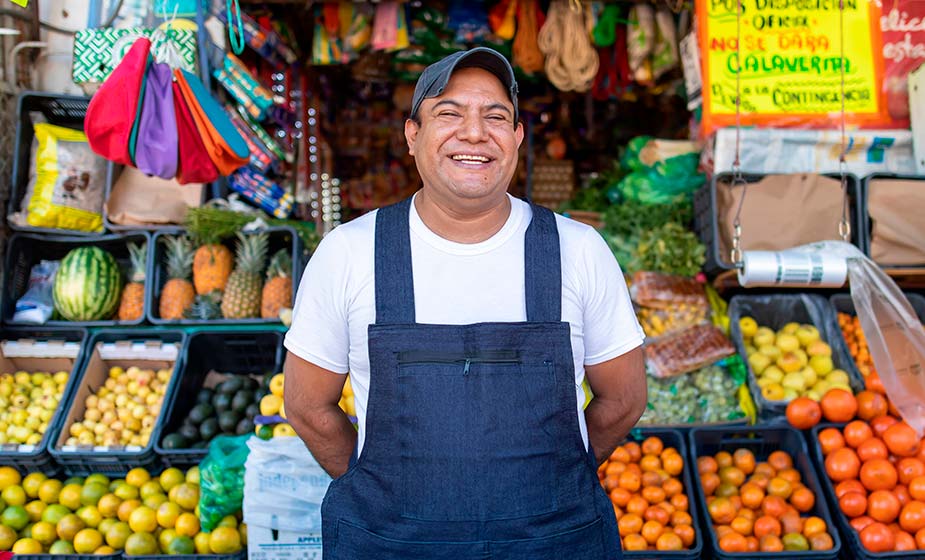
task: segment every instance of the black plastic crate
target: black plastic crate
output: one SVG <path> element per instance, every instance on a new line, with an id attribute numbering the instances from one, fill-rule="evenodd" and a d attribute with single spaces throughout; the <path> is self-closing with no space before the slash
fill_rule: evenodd
<path id="1" fill-rule="evenodd" d="M 842 549 L 839 533 L 830 514 L 831 501 L 827 501 L 802 434 L 793 428 L 780 426 L 756 426 L 737 428 L 695 428 L 689 432 L 690 462 L 695 466 L 698 456 L 711 456 L 723 450 L 733 453 L 736 449 L 746 448 L 754 454 L 757 462 L 765 461 L 772 451 L 783 450 L 792 457 L 794 466 L 800 473 L 802 483 L 816 495 L 813 509 L 805 515 L 818 516 L 826 522 L 827 530 L 833 540 L 833 548 L 828 551 L 790 551 L 774 553 L 728 553 L 719 549 L 718 542 L 708 511 L 699 470 L 693 467 L 698 507 L 703 518 L 705 530 L 709 531 L 713 555 L 711 557 L 721 559 L 748 558 L 749 554 L 764 559 L 837 559 Z"/>
<path id="2" fill-rule="evenodd" d="M 771 294 L 767 295 L 739 295 L 732 298 L 729 305 L 730 335 L 748 370 L 748 383 L 759 413 L 759 417 L 766 420 L 780 419 L 785 416 L 787 401 L 768 401 L 762 394 L 754 372 L 748 361 L 739 322 L 743 316 L 752 316 L 760 326 L 767 326 L 777 331 L 787 323 L 792 322 L 813 324 L 819 331 L 821 340 L 829 344 L 832 350 L 832 360 L 835 368 L 844 370 L 848 375 L 852 390 L 859 391 L 864 388 L 864 384 L 849 355 L 839 332 L 833 332 L 839 327 L 831 322 L 826 300 L 822 296 L 811 294 Z"/>
<path id="3" fill-rule="evenodd" d="M 109 475 L 123 475 L 135 467 L 151 468 L 159 466 L 154 447 L 162 432 L 166 407 L 180 383 L 179 379 L 185 362 L 184 351 L 187 336 L 183 331 L 162 329 L 98 330 L 91 337 L 85 348 L 85 355 L 76 386 L 69 396 L 64 408 L 66 414 L 51 437 L 49 445 L 49 453 L 68 475 L 83 476 L 97 472 Z M 161 403 L 161 411 L 153 426 L 147 445 L 104 448 L 89 446 L 65 446 L 72 421 L 83 418 L 84 400 L 88 395 L 96 393 L 107 377 L 110 365 L 116 365 L 126 368 L 132 365 L 158 370 L 162 367 L 168 367 L 173 362 L 173 371 Z M 145 349 L 159 350 L 166 345 L 176 345 L 176 353 L 165 351 L 156 358 L 139 354 Z M 102 344 L 116 351 L 108 357 L 100 359 L 95 353 Z"/>
<path id="4" fill-rule="evenodd" d="M 707 274 L 714 275 L 724 271 L 735 269 L 735 263 L 731 263 L 730 254 L 722 254 L 718 218 L 716 189 L 723 185 L 731 184 L 733 173 L 723 172 L 713 176 L 709 182 L 694 194 L 695 229 L 699 237 L 707 248 L 704 270 Z M 861 188 L 858 178 L 852 174 L 847 174 L 847 186 L 850 206 L 849 217 L 851 224 L 851 243 L 864 250 L 865 233 L 862 225 L 862 216 L 866 213 L 862 206 Z M 742 174 L 748 185 L 757 182 L 771 174 Z M 837 224 L 832 224 L 833 240 L 837 237 Z M 830 173 L 823 176 L 840 179 L 840 174 Z M 748 224 L 742 223 L 742 229 L 748 228 Z"/>
<path id="5" fill-rule="evenodd" d="M 180 373 L 180 385 L 165 409 L 163 430 L 155 445 L 155 451 L 162 459 L 165 465 L 186 468 L 199 464 L 205 457 L 209 450 L 192 448 L 182 449 L 165 449 L 162 444 L 165 436 L 178 430 L 191 410 L 196 404 L 197 394 L 211 371 L 233 375 L 255 374 L 259 376 L 272 375 L 281 372 L 285 356 L 283 341 L 285 333 L 278 330 L 252 331 L 231 330 L 214 330 L 191 334 L 185 348 L 186 363 Z"/>
<path id="6" fill-rule="evenodd" d="M 20 93 L 17 103 L 17 115 L 15 137 L 12 158 L 12 173 L 11 194 L 7 211 L 8 215 L 21 211 L 28 183 L 34 134 L 33 123 L 29 113 L 39 112 L 49 124 L 80 130 L 84 129 L 84 120 L 89 103 L 89 98 L 85 97 L 30 91 Z M 44 228 L 25 225 L 17 225 L 8 219 L 9 226 L 15 230 L 56 234 L 92 236 L 101 233 L 64 229 Z"/>
<path id="7" fill-rule="evenodd" d="M 695 490 L 691 473 L 695 470 L 688 456 L 687 443 L 684 435 L 681 431 L 673 429 L 641 427 L 632 429 L 623 443 L 634 442 L 641 444 L 648 437 L 657 437 L 661 439 L 665 448 L 672 447 L 676 449 L 684 460 L 684 468 L 680 476 L 689 505 L 688 509 L 692 519 L 692 526 L 695 531 L 695 541 L 690 549 L 679 551 L 623 551 L 623 557 L 637 560 L 662 559 L 701 559 L 704 546 L 702 535 L 703 527 L 699 513 L 694 504 L 694 496 Z"/>
<path id="8" fill-rule="evenodd" d="M 115 258 L 123 272 L 123 280 L 126 282 L 131 271 L 128 242 L 148 244 L 147 264 L 148 276 L 145 283 L 145 303 L 147 307 L 148 295 L 152 285 L 150 274 L 152 253 L 149 233 L 141 232 L 122 234 L 111 234 L 93 238 L 68 236 L 64 237 L 25 233 L 18 233 L 13 235 L 7 248 L 2 299 L 2 322 L 7 325 L 30 325 L 13 320 L 16 301 L 26 292 L 32 267 L 43 260 L 61 260 L 72 250 L 82 246 L 92 245 L 107 251 Z M 83 321 L 49 320 L 43 326 L 54 327 L 92 326 L 97 327 L 128 326 L 138 325 L 144 322 L 145 314 L 135 321 L 102 320 L 96 321 Z"/>
<path id="9" fill-rule="evenodd" d="M 151 289 L 147 291 L 148 302 L 146 306 L 148 319 L 151 323 L 159 325 L 245 325 L 282 324 L 279 319 L 249 318 L 245 319 L 219 319 L 205 320 L 191 319 L 169 320 L 160 318 L 159 305 L 160 297 L 164 286 L 168 280 L 165 258 L 166 248 L 162 240 L 163 236 L 184 234 L 181 228 L 156 232 L 153 236 L 149 254 L 151 261 L 149 269 L 149 281 Z M 269 234 L 269 239 L 267 255 L 267 264 L 274 253 L 282 249 L 290 251 L 293 265 L 292 276 L 292 302 L 294 303 L 302 271 L 302 244 L 294 228 L 283 226 L 263 229 Z M 222 242 L 234 253 L 237 238 L 233 237 Z"/>
<path id="10" fill-rule="evenodd" d="M 55 555 L 49 554 L 35 554 L 25 555 L 19 554 L 15 555 L 16 560 L 123 560 L 123 552 L 106 555 L 101 555 L 85 554 L 87 555 L 75 554 Z M 170 558 L 181 558 L 183 557 L 174 556 Z"/>
<path id="11" fill-rule="evenodd" d="M 32 446 L 9 444 L 0 446 L 0 464 L 14 467 L 23 475 L 34 472 L 41 472 L 50 476 L 57 474 L 60 469 L 52 460 L 48 450 L 50 441 L 57 428 L 64 419 L 64 406 L 75 387 L 83 358 L 88 335 L 86 329 L 76 328 L 66 329 L 26 328 L 0 328 L 0 341 L 8 341 L 29 344 L 33 342 L 38 345 L 21 353 L 9 348 L 4 349 L 2 360 L 9 360 L 12 367 L 3 373 L 13 373 L 19 370 L 24 370 L 33 373 L 40 369 L 52 375 L 58 371 L 68 371 L 69 377 L 58 405 L 47 425 L 46 432 L 39 444 Z M 69 361 L 72 365 L 67 367 Z"/>
<path id="12" fill-rule="evenodd" d="M 921 182 L 924 189 L 925 187 L 925 176 L 919 175 L 907 175 L 884 173 L 874 173 L 867 176 L 863 179 L 861 193 L 861 204 L 859 216 L 864 242 L 862 249 L 867 256 L 871 257 L 872 225 L 872 220 L 869 213 L 869 198 L 871 187 L 871 182 L 879 180 L 905 180 Z M 925 267 L 925 262 L 917 265 L 880 265 L 884 268 L 895 269 L 916 269 Z M 925 209 L 919 208 L 907 208 L 911 214 L 921 216 Z"/>
<path id="13" fill-rule="evenodd" d="M 165 554 L 155 555 L 141 555 L 131 556 L 125 555 L 124 558 L 134 560 L 243 560 L 247 555 L 247 550 L 245 546 L 239 553 L 225 555 L 211 554 L 172 555 Z M 50 560 L 60 558 L 56 556 L 51 559 L 43 559 Z M 20 556 L 15 557 L 20 559 Z"/>
<path id="14" fill-rule="evenodd" d="M 855 559 L 871 559 L 882 560 L 923 558 L 922 551 L 904 551 L 881 553 L 871 553 L 861 544 L 859 535 L 850 525 L 847 518 L 840 509 L 833 484 L 826 474 L 824 459 L 818 439 L 819 432 L 828 428 L 836 428 L 841 432 L 845 424 L 828 423 L 824 422 L 812 427 L 810 434 L 811 440 L 810 445 L 813 461 L 816 465 L 827 500 L 831 507 L 832 515 L 838 527 L 844 541 L 844 557 Z"/>

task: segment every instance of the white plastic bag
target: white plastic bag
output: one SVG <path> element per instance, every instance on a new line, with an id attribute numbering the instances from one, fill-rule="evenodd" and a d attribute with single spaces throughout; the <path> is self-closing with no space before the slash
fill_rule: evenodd
<path id="1" fill-rule="evenodd" d="M 275 437 L 269 440 L 252 438 L 247 442 L 250 450 L 245 467 L 245 480 L 243 512 L 246 525 L 302 533 L 321 534 L 321 518 L 320 507 L 332 478 L 319 466 L 299 437 Z"/>
<path id="2" fill-rule="evenodd" d="M 43 324 L 50 319 L 54 310 L 53 294 L 54 278 L 61 261 L 48 261 L 44 260 L 32 267 L 27 289 L 23 296 L 16 301 L 13 321 L 37 324 Z"/>

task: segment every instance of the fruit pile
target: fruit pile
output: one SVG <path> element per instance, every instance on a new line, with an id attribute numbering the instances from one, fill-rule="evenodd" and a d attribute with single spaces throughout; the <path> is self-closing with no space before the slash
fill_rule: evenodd
<path id="1" fill-rule="evenodd" d="M 276 417 L 282 421 L 271 423 L 266 423 L 256 427 L 256 434 L 262 439 L 269 439 L 273 437 L 279 437 L 296 436 L 295 432 L 286 420 L 286 415 L 283 396 L 285 379 L 281 372 L 271 377 L 269 385 L 270 393 L 261 398 L 259 405 L 261 416 L 270 417 Z"/>
<path id="2" fill-rule="evenodd" d="M 698 456 L 697 465 L 709 513 L 720 549 L 726 552 L 779 552 L 784 551 L 831 550 L 835 544 L 825 521 L 819 517 L 803 515 L 811 512 L 816 502 L 815 494 L 801 482 L 801 474 L 793 465 L 793 458 L 786 451 L 778 450 L 769 454 L 766 461 L 758 463 L 753 452 L 743 447 L 731 453 L 722 450 L 714 456 Z"/>
<path id="3" fill-rule="evenodd" d="M 264 385 L 254 377 L 247 375 L 231 375 L 213 387 L 202 387 L 196 395 L 195 404 L 189 411 L 177 431 L 165 435 L 161 445 L 165 449 L 180 449 L 189 448 L 204 449 L 214 437 L 221 434 L 232 435 L 241 435 L 250 433 L 255 430 L 254 418 L 261 412 L 259 404 L 264 396 L 270 394 L 270 379 L 268 375 Z"/>
<path id="4" fill-rule="evenodd" d="M 198 466 L 184 473 L 171 467 L 155 477 L 139 467 L 130 471 L 124 479 L 112 480 L 101 474 L 93 474 L 85 478 L 51 479 L 40 473 L 33 473 L 23 478 L 11 467 L 0 467 L 0 550 L 10 550 L 15 554 L 112 554 L 122 551 L 127 555 L 174 554 L 234 554 L 246 546 L 246 526 L 239 523 L 238 516 L 227 516 L 212 533 L 201 533 L 198 510 L 200 491 Z"/>
<path id="5" fill-rule="evenodd" d="M 874 365 L 868 349 L 867 342 L 857 316 L 853 316 L 846 313 L 838 312 L 838 322 L 849 351 L 857 366 L 861 374 L 866 378 L 874 369 Z"/>
<path id="6" fill-rule="evenodd" d="M 133 366 L 126 369 L 117 366 L 111 368 L 102 387 L 86 397 L 83 417 L 66 428 L 69 434 L 65 446 L 89 445 L 102 446 L 147 446 L 151 435 L 161 411 L 163 400 L 173 374 L 173 369 L 150 370 Z"/>
<path id="7" fill-rule="evenodd" d="M 682 550 L 692 547 L 696 538 L 696 531 L 689 511 L 690 503 L 680 478 L 684 465 L 684 459 L 675 448 L 665 446 L 659 437 L 649 437 L 640 444 L 631 441 L 616 448 L 608 460 L 603 463 L 597 471 L 602 485 L 609 494 L 618 522 L 619 531 L 624 551 L 657 550 Z"/>
<path id="8" fill-rule="evenodd" d="M 53 299 L 56 312 L 68 321 L 95 321 L 113 318 L 120 321 L 134 321 L 142 318 L 144 313 L 145 287 L 147 264 L 147 244 L 128 243 L 131 270 L 125 286 L 120 266 L 112 254 L 96 246 L 82 246 L 70 251 L 61 262 L 55 276 L 53 291 Z"/>
<path id="9" fill-rule="evenodd" d="M 160 318 L 169 320 L 190 319 L 207 320 L 224 318 L 231 319 L 259 318 L 278 319 L 282 309 L 292 308 L 292 257 L 284 248 L 272 256 L 267 267 L 269 236 L 266 232 L 247 234 L 238 232 L 235 256 L 221 241 L 209 236 L 197 235 L 198 248 L 193 249 L 194 241 L 185 236 L 165 236 L 162 241 L 166 247 L 164 262 L 168 279 L 160 295 L 159 308 Z"/>
<path id="10" fill-rule="evenodd" d="M 753 317 L 741 317 L 740 326 L 748 362 L 755 375 L 763 397 L 770 401 L 790 401 L 799 396 L 806 396 L 817 401 L 831 388 L 841 388 L 851 391 L 848 373 L 835 367 L 832 358 L 832 347 L 822 340 L 818 328 L 809 324 L 789 323 L 777 332 L 768 327 L 760 326 Z"/>
<path id="11" fill-rule="evenodd" d="M 0 444 L 18 444 L 35 445 L 40 443 L 64 393 L 69 376 L 68 372 L 61 371 L 53 374 L 46 372 L 29 373 L 22 371 L 14 373 L 0 373 Z"/>

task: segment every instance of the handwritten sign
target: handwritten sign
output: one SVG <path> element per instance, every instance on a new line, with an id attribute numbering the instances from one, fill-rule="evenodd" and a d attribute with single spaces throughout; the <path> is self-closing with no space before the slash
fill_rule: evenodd
<path id="1" fill-rule="evenodd" d="M 925 61 L 925 2 L 918 0 L 887 0 L 881 7 L 880 25 L 883 41 L 882 54 L 885 64 L 882 88 L 889 114 L 893 121 L 890 127 L 901 128 L 909 128 L 909 101 L 907 83 L 907 75 Z"/>
<path id="2" fill-rule="evenodd" d="M 739 16 L 735 0 L 697 0 L 698 32 L 703 61 L 704 91 L 703 133 L 708 133 L 717 127 L 735 125 L 737 76 L 740 59 L 741 124 L 810 127 L 830 127 L 839 125 L 842 106 L 841 84 L 844 71 L 846 120 L 852 124 L 871 124 L 888 120 L 880 84 L 883 73 L 878 7 L 867 0 L 844 0 L 844 15 L 839 10 L 839 0 L 743 0 Z M 844 23 L 844 60 L 840 22 L 842 16 Z"/>

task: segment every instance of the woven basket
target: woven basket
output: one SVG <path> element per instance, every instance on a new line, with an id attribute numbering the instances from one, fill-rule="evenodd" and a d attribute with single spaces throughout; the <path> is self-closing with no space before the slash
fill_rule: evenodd
<path id="1" fill-rule="evenodd" d="M 571 199 L 574 190 L 575 176 L 573 162 L 569 160 L 538 159 L 533 164 L 532 190 L 531 197 L 534 203 L 553 209 L 558 208 L 560 204 Z"/>

